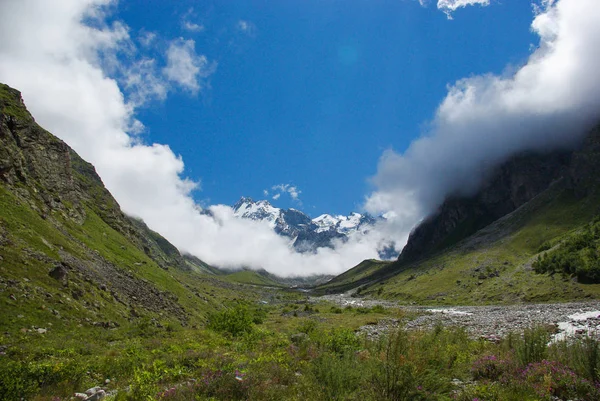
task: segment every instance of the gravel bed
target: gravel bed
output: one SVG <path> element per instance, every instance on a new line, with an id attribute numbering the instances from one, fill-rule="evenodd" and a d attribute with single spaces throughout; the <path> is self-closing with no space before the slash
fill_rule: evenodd
<path id="1" fill-rule="evenodd" d="M 526 329 L 535 326 L 544 325 L 555 326 L 557 333 L 554 337 L 555 340 L 560 340 L 573 336 L 589 335 L 600 339 L 600 301 L 547 304 L 527 304 L 503 306 L 466 306 L 446 307 L 402 306 L 390 301 L 383 301 L 357 298 L 353 298 L 345 294 L 339 294 L 313 298 L 316 303 L 319 299 L 335 303 L 341 306 L 368 307 L 379 305 L 386 307 L 395 307 L 409 311 L 421 313 L 417 318 L 404 323 L 394 319 L 382 319 L 377 324 L 360 327 L 360 332 L 370 337 L 375 337 L 402 324 L 408 329 L 430 329 L 439 324 L 446 326 L 457 326 L 464 327 L 470 335 L 476 338 L 482 337 L 492 341 L 497 341 L 510 332 L 521 332 Z"/>

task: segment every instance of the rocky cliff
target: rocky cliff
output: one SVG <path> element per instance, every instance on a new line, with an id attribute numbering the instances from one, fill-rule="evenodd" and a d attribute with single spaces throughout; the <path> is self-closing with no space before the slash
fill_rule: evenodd
<path id="1" fill-rule="evenodd" d="M 100 179 L 93 166 L 85 161 L 65 143 L 40 127 L 26 109 L 19 92 L 0 83 L 0 292 L 8 290 L 23 278 L 28 279 L 21 290 L 14 289 L 7 305 L 0 301 L 1 308 L 15 307 L 10 302 L 19 304 L 20 298 L 33 299 L 39 296 L 56 297 L 52 292 L 76 301 L 78 310 L 85 310 L 89 319 L 104 319 L 104 323 L 118 321 L 124 317 L 135 318 L 148 313 L 152 316 L 168 316 L 185 324 L 189 319 L 189 314 L 175 293 L 183 294 L 187 292 L 173 277 L 174 271 L 183 273 L 195 268 L 196 264 L 188 263 L 176 248 L 163 237 L 150 229 L 143 222 L 126 216 Z M 69 312 L 60 310 L 61 304 L 53 307 L 57 317 Z M 49 288 L 41 293 L 39 288 Z"/>
<path id="2" fill-rule="evenodd" d="M 56 215 L 82 225 L 85 221 L 88 211 L 92 210 L 112 228 L 127 238 L 165 269 L 170 267 L 189 268 L 178 250 L 164 238 L 151 230 L 142 222 L 126 216 L 110 193 L 104 186 L 94 167 L 82 159 L 66 144 L 39 126 L 26 109 L 19 92 L 0 83 L 0 182 L 45 219 L 49 219 L 58 227 L 61 223 Z"/>
<path id="3" fill-rule="evenodd" d="M 576 151 L 559 151 L 543 154 L 532 153 L 516 155 L 495 169 L 478 192 L 470 197 L 449 197 L 438 209 L 435 213 L 427 218 L 412 232 L 406 245 L 399 257 L 401 261 L 416 260 L 441 250 L 466 238 L 486 226 L 522 206 L 547 189 L 554 182 L 561 180 L 579 196 L 583 196 L 600 185 L 600 129 L 596 128 L 590 132 L 581 146 Z"/>

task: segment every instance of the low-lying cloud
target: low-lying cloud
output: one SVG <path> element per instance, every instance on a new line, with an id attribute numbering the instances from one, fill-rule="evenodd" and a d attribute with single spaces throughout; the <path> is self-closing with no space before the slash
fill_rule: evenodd
<path id="1" fill-rule="evenodd" d="M 449 88 L 448 94 L 439 107 L 429 129 L 402 153 L 389 150 L 382 155 L 373 182 L 377 189 L 367 199 L 366 208 L 373 213 L 391 210 L 411 227 L 422 218 L 435 210 L 449 194 L 470 195 L 477 189 L 488 171 L 515 153 L 528 150 L 544 151 L 575 146 L 589 128 L 600 121 L 600 13 L 596 0 L 545 0 L 537 6 L 531 29 L 540 37 L 539 45 L 524 65 L 513 73 L 499 76 L 490 74 L 461 79 Z"/>

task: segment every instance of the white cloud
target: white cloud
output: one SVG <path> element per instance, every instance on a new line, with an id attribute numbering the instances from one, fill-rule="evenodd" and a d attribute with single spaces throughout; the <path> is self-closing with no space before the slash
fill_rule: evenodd
<path id="1" fill-rule="evenodd" d="M 438 0 L 437 8 L 447 14 L 448 19 L 452 19 L 452 12 L 456 11 L 458 8 L 476 5 L 484 6 L 488 6 L 490 4 L 490 0 Z M 423 0 L 419 0 L 421 3 L 421 5 L 424 5 Z"/>
<path id="2" fill-rule="evenodd" d="M 182 23 L 182 27 L 186 30 L 192 32 L 200 32 L 204 30 L 205 29 L 203 25 L 200 25 L 189 21 L 185 21 Z"/>
<path id="3" fill-rule="evenodd" d="M 289 184 L 280 184 L 272 186 L 272 191 L 276 191 L 278 193 L 272 198 L 275 199 L 279 199 L 279 197 L 283 194 L 288 194 L 292 199 L 292 200 L 300 202 L 299 196 L 302 191 L 299 190 L 296 186 Z M 277 196 L 276 198 L 274 197 Z"/>
<path id="4" fill-rule="evenodd" d="M 380 241 L 379 234 L 354 238 L 334 249 L 322 249 L 315 255 L 301 255 L 290 249 L 288 241 L 280 237 L 267 225 L 234 217 L 231 207 L 213 206 L 214 219 L 201 213 L 190 195 L 200 185 L 184 177 L 184 161 L 166 145 L 141 143 L 140 138 L 132 135 L 130 128 L 142 126 L 134 117 L 136 102 L 128 103 L 122 89 L 128 86 L 149 97 L 164 97 L 165 91 L 153 80 L 151 72 L 156 66 L 154 60 L 142 58 L 122 83 L 108 76 L 103 54 L 110 51 L 115 52 L 131 46 L 127 27 L 121 24 L 108 26 L 102 23 L 103 7 L 113 3 L 109 0 L 16 0 L 0 2 L 0 37 L 12 39 L 0 41 L 0 80 L 22 91 L 27 106 L 40 124 L 64 140 L 84 158 L 94 164 L 108 189 L 112 192 L 125 212 L 143 218 L 150 227 L 164 235 L 178 247 L 211 263 L 225 267 L 250 266 L 285 275 L 320 273 L 339 273 L 367 258 L 377 257 L 376 248 Z M 195 54 L 193 42 L 178 40 L 174 45 L 170 68 L 173 79 L 188 88 L 197 90 L 205 63 Z M 81 23 L 93 13 L 97 21 L 93 28 Z M 301 191 L 288 184 L 287 193 L 297 198 Z"/>
<path id="5" fill-rule="evenodd" d="M 405 227 L 411 227 L 433 210 L 450 194 L 470 194 L 478 188 L 487 171 L 517 152 L 528 150 L 546 150 L 573 146 L 591 126 L 600 120 L 600 54 L 596 49 L 600 49 L 600 11 L 595 0 L 560 0 L 543 2 L 535 15 L 531 28 L 540 38 L 539 46 L 523 66 L 510 76 L 485 75 L 462 79 L 449 88 L 448 94 L 439 107 L 428 131 L 420 138 L 412 142 L 406 151 L 400 154 L 390 150 L 383 153 L 373 182 L 378 189 L 367 198 L 366 208 L 374 213 L 393 210 Z"/>
<path id="6" fill-rule="evenodd" d="M 201 87 L 201 79 L 213 74 L 216 68 L 216 64 L 208 62 L 207 58 L 203 55 L 198 55 L 195 50 L 195 44 L 194 40 L 186 40 L 180 38 L 171 42 L 167 51 L 167 65 L 163 70 L 166 77 L 192 93 L 198 92 Z"/>
<path id="7" fill-rule="evenodd" d="M 237 24 L 237 29 L 241 32 L 247 35 L 253 37 L 256 33 L 256 27 L 252 22 L 245 20 L 239 20 Z"/>
<path id="8" fill-rule="evenodd" d="M 140 106 L 154 99 L 159 100 L 165 100 L 170 88 L 168 83 L 157 73 L 156 60 L 148 58 L 143 58 L 125 69 L 121 78 L 122 84 L 129 95 L 129 101 L 135 106 Z"/>
<path id="9" fill-rule="evenodd" d="M 138 37 L 138 40 L 142 46 L 146 47 L 150 47 L 153 43 L 154 44 L 157 38 L 157 34 L 155 32 L 151 32 L 143 30 L 142 30 Z"/>
<path id="10" fill-rule="evenodd" d="M 195 13 L 193 8 L 190 8 L 182 17 L 181 21 L 181 25 L 184 30 L 191 32 L 202 32 L 205 28 L 203 25 L 195 23 L 190 19 L 194 17 Z"/>

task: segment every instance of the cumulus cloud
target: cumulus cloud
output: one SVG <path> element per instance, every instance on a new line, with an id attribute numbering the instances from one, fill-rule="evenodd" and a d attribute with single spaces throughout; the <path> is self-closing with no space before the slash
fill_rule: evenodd
<path id="1" fill-rule="evenodd" d="M 213 217 L 203 214 L 191 195 L 200 183 L 184 177 L 184 161 L 165 144 L 142 144 L 142 138 L 131 134 L 142 126 L 134 115 L 138 102 L 128 101 L 123 92 L 130 88 L 141 96 L 163 98 L 168 91 L 153 79 L 156 62 L 143 57 L 132 66 L 116 68 L 119 79 L 107 75 L 115 68 L 108 68 L 103 55 L 125 48 L 130 52 L 131 42 L 128 28 L 122 24 L 108 25 L 102 22 L 110 0 L 11 0 L 0 2 L 0 36 L 12 39 L 0 41 L 0 80 L 22 91 L 27 106 L 40 124 L 64 140 L 84 158 L 94 164 L 108 189 L 112 192 L 126 213 L 142 218 L 153 229 L 164 235 L 180 249 L 218 266 L 234 268 L 242 266 L 261 268 L 283 275 L 301 275 L 319 273 L 339 273 L 367 258 L 377 257 L 378 233 L 365 237 L 356 237 L 334 249 L 320 249 L 316 254 L 302 255 L 290 249 L 288 241 L 276 235 L 267 224 L 236 218 L 231 207 L 219 205 L 210 207 Z M 197 78 L 205 71 L 206 62 L 195 53 L 193 42 L 180 39 L 174 43 L 169 74 L 182 85 L 198 90 Z M 279 189 L 297 198 L 300 192 L 296 187 L 283 185 Z M 93 27 L 84 24 L 92 17 L 96 19 Z M 129 76 L 121 72 L 123 68 L 130 72 Z"/>
<path id="2" fill-rule="evenodd" d="M 448 195 L 468 195 L 477 190 L 488 171 L 514 154 L 525 150 L 544 151 L 575 146 L 589 128 L 600 121 L 600 54 L 596 49 L 600 48 L 600 10 L 596 5 L 596 0 L 560 0 L 539 2 L 531 28 L 540 38 L 539 45 L 522 67 L 512 74 L 504 76 L 490 75 L 477 76 L 463 79 L 450 86 L 446 98 L 442 101 L 428 130 L 401 154 L 388 149 L 380 158 L 377 173 L 373 180 L 376 190 L 367 198 L 366 207 L 373 213 L 392 210 L 405 227 L 410 227 L 435 210 Z"/>
<path id="3" fill-rule="evenodd" d="M 273 199 L 278 200 L 282 194 L 288 194 L 291 198 L 293 200 L 301 203 L 299 196 L 302 191 L 295 186 L 290 184 L 280 184 L 272 186 L 271 190 L 275 192 L 275 195 L 273 195 Z"/>
<path id="4" fill-rule="evenodd" d="M 163 70 L 166 77 L 190 92 L 195 93 L 199 91 L 201 87 L 201 79 L 213 74 L 216 68 L 216 64 L 210 63 L 204 55 L 197 54 L 195 48 L 195 41 L 190 39 L 186 40 L 180 38 L 170 43 L 167 52 L 167 65 Z"/>
<path id="5" fill-rule="evenodd" d="M 478 5 L 483 6 L 487 6 L 490 4 L 490 0 L 438 0 L 437 8 L 442 11 L 447 15 L 448 19 L 452 19 L 452 13 L 459 8 L 463 8 L 469 6 Z M 423 0 L 420 0 L 423 6 Z"/>

